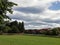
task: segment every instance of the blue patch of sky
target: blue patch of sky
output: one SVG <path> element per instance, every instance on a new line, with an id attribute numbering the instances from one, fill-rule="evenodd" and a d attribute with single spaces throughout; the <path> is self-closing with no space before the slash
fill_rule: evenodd
<path id="1" fill-rule="evenodd" d="M 60 2 L 58 1 L 54 2 L 53 2 L 51 6 L 48 8 L 51 10 L 60 10 Z"/>

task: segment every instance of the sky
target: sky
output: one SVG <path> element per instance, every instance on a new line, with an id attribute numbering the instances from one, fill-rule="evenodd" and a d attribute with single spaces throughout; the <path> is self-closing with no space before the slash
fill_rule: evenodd
<path id="1" fill-rule="evenodd" d="M 6 14 L 12 19 L 12 21 L 16 20 L 21 22 L 22 21 L 23 21 L 25 25 L 25 29 L 36 29 L 47 28 L 60 27 L 60 0 L 8 0 L 14 2 L 18 4 L 18 6 L 14 6 L 13 9 L 13 14 L 8 14 L 10 13 Z"/>

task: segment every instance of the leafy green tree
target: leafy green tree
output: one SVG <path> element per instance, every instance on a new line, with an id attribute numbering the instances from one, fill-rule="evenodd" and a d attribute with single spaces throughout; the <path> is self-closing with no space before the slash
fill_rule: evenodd
<path id="1" fill-rule="evenodd" d="M 21 32 L 24 32 L 25 28 L 24 27 L 24 22 L 22 22 L 21 27 Z"/>
<path id="2" fill-rule="evenodd" d="M 11 21 L 11 25 L 13 25 L 17 27 L 18 27 L 18 22 L 17 21 L 13 21 L 12 23 Z"/>
<path id="3" fill-rule="evenodd" d="M 59 32 L 58 28 L 53 28 L 52 31 L 52 35 L 58 35 L 59 33 Z"/>
<path id="4" fill-rule="evenodd" d="M 12 26 L 11 34 L 12 33 L 19 33 L 19 30 L 16 26 Z"/>
<path id="5" fill-rule="evenodd" d="M 0 14 L 0 33 L 2 31 L 5 25 L 4 24 L 4 20 L 1 18 L 3 18 Z"/>
<path id="6" fill-rule="evenodd" d="M 7 13 L 7 11 L 12 14 L 12 8 L 14 5 L 18 5 L 14 3 L 7 0 L 0 0 L 0 15 L 1 19 L 0 17 L 0 22 L 4 21 L 5 18 L 10 18 L 6 15 Z"/>
<path id="7" fill-rule="evenodd" d="M 12 14 L 13 10 L 12 12 L 12 8 L 14 5 L 18 5 L 14 3 L 7 0 L 0 0 L 0 29 L 1 31 L 4 26 L 5 26 L 5 22 L 4 19 L 8 19 L 6 18 L 11 19 L 6 15 L 8 11 L 10 13 Z"/>
<path id="8" fill-rule="evenodd" d="M 7 11 L 12 14 L 12 8 L 14 5 L 18 5 L 14 3 L 7 0 L 0 0 L 0 16 L 1 14 L 3 18 L 10 18 L 6 15 Z"/>
<path id="9" fill-rule="evenodd" d="M 9 33 L 7 32 L 11 30 L 12 29 L 8 26 L 5 26 L 3 30 L 4 33 Z"/>
<path id="10" fill-rule="evenodd" d="M 19 32 L 21 32 L 21 27 L 22 23 L 20 21 L 18 26 Z"/>

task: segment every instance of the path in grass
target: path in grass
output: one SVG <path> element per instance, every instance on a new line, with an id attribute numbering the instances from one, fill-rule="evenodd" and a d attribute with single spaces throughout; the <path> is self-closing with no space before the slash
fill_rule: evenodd
<path id="1" fill-rule="evenodd" d="M 9 36 L 5 35 L 0 35 L 0 45 L 60 45 L 60 38 L 56 38 L 46 37 L 32 36 L 22 35 L 7 35 Z"/>

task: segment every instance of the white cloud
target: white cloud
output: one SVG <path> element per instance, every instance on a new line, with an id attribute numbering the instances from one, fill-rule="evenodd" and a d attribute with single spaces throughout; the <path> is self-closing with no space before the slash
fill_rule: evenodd
<path id="1" fill-rule="evenodd" d="M 9 0 L 12 1 L 18 4 L 19 5 L 13 8 L 24 7 L 29 7 L 27 8 L 31 7 L 35 8 L 36 6 L 37 10 L 39 7 L 39 11 L 41 9 L 45 9 L 41 11 L 43 12 L 39 13 L 27 13 L 29 12 L 25 13 L 22 11 L 14 10 L 14 11 L 13 15 L 8 14 L 6 14 L 10 16 L 8 17 L 11 17 L 14 21 L 15 19 L 19 21 L 24 21 L 25 22 L 25 26 L 26 30 L 28 28 L 34 28 L 32 29 L 37 28 L 45 28 L 49 27 L 47 28 L 52 27 L 56 27 L 60 26 L 60 22 L 59 24 L 60 18 L 60 10 L 54 11 L 47 8 L 49 7 L 53 4 L 50 3 L 57 1 L 60 1 L 60 0 Z"/>

